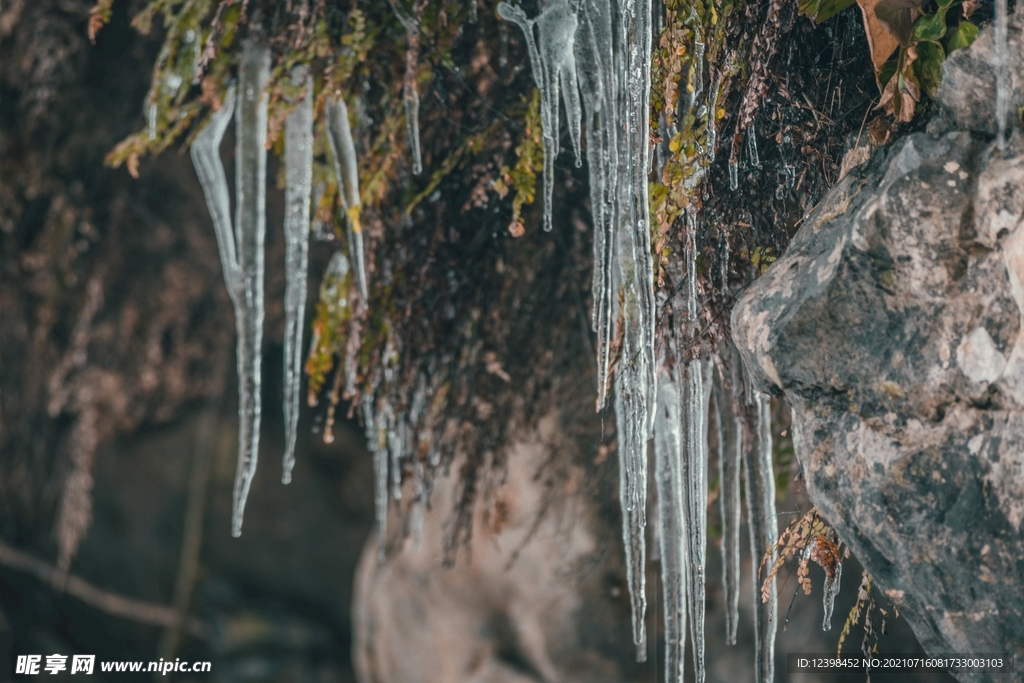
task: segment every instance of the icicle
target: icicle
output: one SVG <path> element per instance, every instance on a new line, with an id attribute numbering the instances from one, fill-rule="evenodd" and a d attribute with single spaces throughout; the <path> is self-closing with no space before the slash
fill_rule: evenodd
<path id="1" fill-rule="evenodd" d="M 690 628 L 696 683 L 703 683 L 705 675 L 704 658 L 705 586 L 707 520 L 707 454 L 706 407 L 709 394 L 704 387 L 704 368 L 700 358 L 694 358 L 685 369 L 685 417 L 684 422 L 686 429 L 683 457 L 684 500 L 686 509 L 686 538 L 688 543 Z"/>
<path id="2" fill-rule="evenodd" d="M 752 122 L 746 132 L 746 136 L 748 149 L 748 155 L 749 163 L 752 168 L 760 168 L 760 163 L 756 135 L 756 128 Z"/>
<path id="3" fill-rule="evenodd" d="M 308 258 L 313 152 L 313 132 L 312 77 L 307 66 L 299 66 L 292 73 L 292 84 L 304 86 L 302 98 L 285 120 L 285 177 L 286 181 L 284 230 L 286 241 L 286 269 L 284 359 L 285 382 L 284 387 L 285 447 L 282 482 L 289 484 L 295 461 L 295 448 L 297 437 L 303 357 L 302 341 L 307 290 Z"/>
<path id="4" fill-rule="evenodd" d="M 153 141 L 156 137 L 157 115 L 157 106 L 155 102 L 149 104 L 147 112 L 147 117 L 148 139 Z"/>
<path id="5" fill-rule="evenodd" d="M 645 418 L 638 419 L 635 413 L 639 402 L 621 386 L 625 379 L 620 376 L 616 393 L 616 406 L 619 466 L 620 470 L 619 493 L 623 519 L 623 540 L 626 556 L 627 581 L 631 598 L 633 635 L 637 650 L 637 661 L 646 661 L 646 633 L 645 628 L 646 598 L 645 515 L 647 475 Z"/>
<path id="6" fill-rule="evenodd" d="M 734 159 L 730 159 L 728 163 L 729 179 L 729 186 L 730 190 L 735 191 L 738 187 L 739 183 L 738 176 L 738 161 Z"/>
<path id="7" fill-rule="evenodd" d="M 401 435 L 404 425 L 398 422 L 393 410 L 389 406 L 387 410 L 387 448 L 390 455 L 392 496 L 396 500 L 401 500 L 402 496 L 401 486 L 402 480 L 400 461 L 404 454 L 404 440 Z"/>
<path id="8" fill-rule="evenodd" d="M 732 399 L 720 374 L 716 373 L 714 385 L 715 402 L 719 419 L 718 455 L 720 484 L 720 506 L 723 525 L 722 540 L 723 570 L 723 586 L 725 594 L 726 618 L 726 640 L 728 645 L 735 645 L 739 615 L 738 609 L 740 565 L 740 464 L 743 450 L 742 433 L 742 423 L 734 408 Z M 734 378 L 729 383 L 735 386 L 735 364 L 740 360 L 734 355 L 730 363 Z"/>
<path id="9" fill-rule="evenodd" d="M 995 48 L 996 70 L 996 85 L 995 104 L 997 128 L 996 142 L 999 150 L 1006 150 L 1007 107 L 1009 92 L 1009 82 L 1007 48 L 1007 0 L 995 0 Z"/>
<path id="10" fill-rule="evenodd" d="M 240 68 L 240 93 L 236 110 L 234 88 L 229 88 L 223 107 L 212 116 L 209 125 L 197 134 L 192 146 L 192 158 L 203 189 L 215 228 L 228 292 L 234 305 L 238 340 L 237 355 L 239 386 L 239 456 L 234 491 L 232 530 L 234 536 L 240 536 L 245 504 L 257 463 L 261 414 L 261 359 L 264 310 L 264 266 L 267 98 L 264 90 L 269 71 L 270 51 L 249 41 L 244 44 Z M 227 185 L 219 154 L 219 146 L 233 111 L 236 115 L 236 213 L 233 231 L 230 218 Z"/>
<path id="11" fill-rule="evenodd" d="M 558 152 L 559 105 L 558 98 L 560 83 L 567 111 L 571 138 L 578 167 L 581 163 L 580 151 L 581 112 L 576 70 L 575 44 L 578 21 L 576 14 L 570 7 L 568 0 L 553 0 L 535 20 L 528 19 L 521 7 L 502 2 L 497 7 L 499 16 L 518 25 L 523 32 L 529 52 L 534 79 L 541 92 L 541 113 L 544 156 L 544 207 L 545 213 L 544 230 L 550 230 L 552 226 L 552 202 L 554 178 L 554 160 Z M 538 28 L 539 42 L 534 40 L 534 24 Z"/>
<path id="12" fill-rule="evenodd" d="M 362 305 L 366 306 L 368 302 L 368 291 L 360 216 L 360 201 L 357 156 L 349 122 L 347 108 L 343 99 L 339 96 L 327 105 L 329 141 L 333 156 L 339 192 L 347 218 L 350 258 L 354 265 Z"/>
<path id="13" fill-rule="evenodd" d="M 403 100 L 406 112 L 407 134 L 412 156 L 412 175 L 419 175 L 422 171 L 422 162 L 420 142 L 419 117 L 419 109 L 420 103 L 416 80 L 417 76 L 420 38 L 418 17 L 409 16 L 395 0 L 390 0 L 393 10 L 406 31 L 407 43 L 403 81 Z"/>
<path id="14" fill-rule="evenodd" d="M 385 557 L 389 497 L 388 484 L 388 452 L 386 442 L 386 419 L 382 411 L 375 411 L 372 397 L 365 393 L 362 398 L 362 410 L 368 446 L 372 452 L 375 487 L 375 514 L 377 530 L 377 540 L 378 562 L 383 564 Z"/>
<path id="15" fill-rule="evenodd" d="M 774 648 L 777 623 L 777 596 L 774 578 L 770 584 L 767 602 L 762 602 L 759 572 L 761 560 L 771 549 L 772 555 L 766 566 L 774 564 L 774 546 L 777 539 L 777 517 L 775 503 L 775 485 L 772 461 L 772 444 L 770 402 L 769 397 L 757 391 L 754 396 L 754 410 L 756 425 L 754 448 L 745 449 L 746 487 L 747 506 L 749 514 L 748 524 L 750 536 L 752 572 L 753 577 L 756 651 L 756 672 L 755 683 L 771 683 L 774 678 Z"/>
<path id="16" fill-rule="evenodd" d="M 696 261 L 697 257 L 696 236 L 697 229 L 695 212 L 689 209 L 686 213 L 687 228 L 686 237 L 686 245 L 687 267 L 686 271 L 687 285 L 687 319 L 691 327 L 691 337 L 695 340 L 697 336 L 695 328 L 698 318 L 697 283 L 697 272 Z"/>
<path id="17" fill-rule="evenodd" d="M 830 576 L 826 570 L 826 578 L 823 590 L 823 605 L 824 609 L 823 630 L 828 632 L 831 628 L 831 620 L 834 607 L 835 599 L 840 590 L 842 567 L 842 560 L 835 562 L 835 574 Z"/>
<path id="18" fill-rule="evenodd" d="M 236 308 L 238 335 L 238 363 L 240 410 L 240 452 L 234 492 L 233 536 L 240 536 L 245 504 L 257 466 L 261 412 L 261 363 L 264 309 L 264 248 L 266 221 L 266 145 L 268 97 L 265 88 L 269 73 L 270 53 L 266 46 L 247 41 L 244 45 L 240 65 L 240 90 L 236 112 L 236 212 L 235 229 L 238 248 L 239 268 L 242 281 L 238 299 L 245 304 Z"/>
<path id="19" fill-rule="evenodd" d="M 683 683 L 688 582 L 687 571 L 688 545 L 684 541 L 688 528 L 683 500 L 682 446 L 681 431 L 682 420 L 679 391 L 670 379 L 662 376 L 658 386 L 658 402 L 655 420 L 655 480 L 658 502 L 658 519 L 664 606 L 666 656 L 665 663 L 665 683 Z"/>
<path id="20" fill-rule="evenodd" d="M 597 336 L 597 358 L 599 381 L 597 411 L 603 409 L 607 401 L 607 379 L 609 375 L 612 309 L 614 301 L 612 263 L 614 251 L 612 240 L 614 222 L 616 218 L 616 152 L 615 83 L 613 67 L 611 7 L 608 0 L 592 0 L 581 4 L 577 33 L 574 47 L 577 72 L 585 111 L 587 155 L 594 229 L 594 255 L 592 324 Z"/>
<path id="21" fill-rule="evenodd" d="M 414 498 L 410 522 L 413 540 L 413 550 L 418 553 L 421 547 L 425 505 L 426 501 L 426 489 L 424 483 L 424 467 L 418 455 L 414 455 L 413 482 Z"/>

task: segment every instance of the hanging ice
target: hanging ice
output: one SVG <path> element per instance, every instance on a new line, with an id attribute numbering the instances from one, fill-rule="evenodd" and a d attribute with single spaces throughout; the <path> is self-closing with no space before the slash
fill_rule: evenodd
<path id="1" fill-rule="evenodd" d="M 243 46 L 240 68 L 239 96 L 236 110 L 234 89 L 229 89 L 222 108 L 212 116 L 209 125 L 196 136 L 191 149 L 194 164 L 204 191 L 215 229 L 228 291 L 235 308 L 237 335 L 237 359 L 239 386 L 239 458 L 234 488 L 232 530 L 234 536 L 240 536 L 245 504 L 257 464 L 261 413 L 261 359 L 264 310 L 264 268 L 267 96 L 265 89 L 270 63 L 269 48 L 248 40 Z M 232 231 L 226 180 L 219 154 L 219 146 L 233 110 L 236 114 L 236 217 Z"/>
<path id="2" fill-rule="evenodd" d="M 339 192 L 347 219 L 349 247 L 349 257 L 353 264 L 363 306 L 367 305 L 368 291 L 360 217 L 360 201 L 357 156 L 349 122 L 347 108 L 343 99 L 339 97 L 327 104 L 328 126 L 328 138 L 333 157 Z"/>
<path id="3" fill-rule="evenodd" d="M 770 583 L 768 602 L 762 602 L 759 569 L 763 557 L 772 550 L 767 566 L 774 565 L 774 546 L 777 539 L 777 517 L 775 503 L 775 484 L 772 461 L 772 445 L 770 401 L 768 396 L 759 392 L 754 392 L 753 406 L 756 423 L 755 443 L 744 451 L 746 474 L 746 494 L 748 511 L 754 595 L 755 633 L 756 646 L 755 683 L 771 683 L 774 678 L 774 647 L 777 624 L 777 598 L 774 578 Z"/>
<path id="4" fill-rule="evenodd" d="M 552 226 L 552 202 L 554 178 L 554 160 L 558 153 L 559 133 L 559 110 L 558 97 L 560 88 L 566 107 L 571 139 L 576 157 L 577 166 L 581 165 L 580 155 L 581 111 L 574 52 L 578 19 L 567 0 L 552 0 L 535 20 L 528 19 L 521 8 L 503 2 L 498 4 L 497 11 L 503 19 L 514 22 L 522 29 L 529 51 L 534 78 L 541 92 L 541 114 L 544 155 L 544 228 L 549 231 Z M 538 36 L 535 43 L 534 25 Z"/>
<path id="5" fill-rule="evenodd" d="M 299 66 L 292 73 L 293 84 L 303 86 L 302 97 L 285 121 L 285 170 L 286 190 L 285 195 L 286 283 L 285 300 L 284 373 L 285 448 L 282 481 L 286 484 L 290 483 L 295 460 L 294 454 L 297 436 L 303 356 L 302 343 L 307 286 L 313 151 L 313 105 L 312 76 L 307 66 Z"/>
<path id="6" fill-rule="evenodd" d="M 834 569 L 834 574 L 830 574 L 826 570 L 826 578 L 823 589 L 823 605 L 824 609 L 823 630 L 828 632 L 831 628 L 831 621 L 834 607 L 835 599 L 838 594 L 840 589 L 842 569 L 842 560 L 835 562 Z"/>
<path id="7" fill-rule="evenodd" d="M 646 586 L 645 517 L 647 476 L 646 431 L 646 415 L 636 415 L 638 402 L 621 384 L 626 380 L 620 376 L 616 388 L 616 416 L 617 422 L 619 470 L 619 491 L 623 520 L 623 540 L 626 556 L 627 581 L 631 599 L 631 613 L 634 641 L 637 646 L 637 661 L 646 661 L 646 634 L 644 621 L 646 610 Z"/>
<path id="8" fill-rule="evenodd" d="M 738 177 L 738 173 L 739 169 L 737 160 L 732 159 L 728 162 L 729 182 L 729 189 L 735 191 L 738 187 L 739 182 Z"/>
<path id="9" fill-rule="evenodd" d="M 384 563 L 385 557 L 388 506 L 389 502 L 388 481 L 388 452 L 386 440 L 387 429 L 385 411 L 375 411 L 372 397 L 364 393 L 362 401 L 362 410 L 368 446 L 372 451 L 375 487 L 375 513 L 377 528 L 378 562 Z"/>
<path id="10" fill-rule="evenodd" d="M 420 103 L 416 81 L 417 73 L 420 41 L 419 24 L 418 19 L 410 16 L 402 9 L 397 0 L 391 0 L 392 7 L 396 15 L 406 32 L 407 40 L 407 47 L 405 59 L 405 70 L 403 78 L 403 100 L 406 112 L 407 134 L 412 156 L 412 175 L 419 175 L 422 171 L 422 161 L 420 143 L 419 118 L 419 109 Z"/>
<path id="11" fill-rule="evenodd" d="M 996 77 L 995 110 L 997 126 L 997 145 L 1000 150 L 1006 150 L 1007 107 L 1010 87 L 1009 81 L 1007 47 L 1007 0 L 995 0 L 995 43 Z"/>
<path id="12" fill-rule="evenodd" d="M 726 617 L 726 640 L 728 645 L 735 645 L 739 615 L 738 609 L 740 565 L 740 465 L 743 449 L 743 425 L 733 406 L 732 397 L 721 375 L 716 372 L 714 386 L 716 411 L 719 417 L 718 457 L 720 484 L 720 501 L 722 525 L 723 585 L 725 595 Z M 739 359 L 734 353 L 730 359 L 730 387 L 739 386 L 735 366 Z"/>
<path id="13" fill-rule="evenodd" d="M 748 151 L 748 155 L 749 163 L 752 168 L 760 168 L 760 163 L 757 142 L 755 125 L 751 123 L 746 132 Z"/>
<path id="14" fill-rule="evenodd" d="M 685 535 L 688 545 L 690 627 L 696 683 L 703 683 L 705 673 L 704 662 L 705 581 L 707 522 L 707 434 L 706 409 L 709 392 L 705 391 L 704 365 L 699 358 L 693 358 L 685 369 L 685 409 L 684 424 L 686 429 L 683 456 L 684 506 L 686 510 L 686 526 Z"/>
<path id="15" fill-rule="evenodd" d="M 665 673 L 666 683 L 682 683 L 684 670 L 688 579 L 687 574 L 688 554 L 686 512 L 683 503 L 682 441 L 681 434 L 682 418 L 679 391 L 669 378 L 663 376 L 658 383 L 658 402 L 655 420 L 655 480 L 658 502 L 659 539 L 664 600 L 665 644 L 666 648 Z"/>

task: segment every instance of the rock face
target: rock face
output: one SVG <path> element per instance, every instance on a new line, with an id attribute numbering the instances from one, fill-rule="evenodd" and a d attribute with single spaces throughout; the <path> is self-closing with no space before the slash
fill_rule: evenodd
<path id="1" fill-rule="evenodd" d="M 610 519 L 602 519 L 584 483 L 587 474 L 576 466 L 551 480 L 548 473 L 538 479 L 560 437 L 553 418 L 542 420 L 536 435 L 512 448 L 507 475 L 491 489 L 493 505 L 476 505 L 472 552 L 460 551 L 453 569 L 442 568 L 449 513 L 457 496 L 456 476 L 437 479 L 418 551 L 412 537 L 402 537 L 402 516 L 392 509 L 386 563 L 377 564 L 377 544 L 372 538 L 363 551 L 354 592 L 354 662 L 358 679 L 365 683 L 460 681 L 483 683 L 525 683 L 531 681 L 634 681 L 640 668 L 635 662 L 618 531 Z"/>
<path id="2" fill-rule="evenodd" d="M 1024 663 L 1024 244 L 1024 136 L 1016 130 L 1006 153 L 962 130 L 937 137 L 917 133 L 903 139 L 842 180 L 805 220 L 784 255 L 742 295 L 732 314 L 733 336 L 756 385 L 790 401 L 795 445 L 811 498 L 911 624 L 926 650 L 933 653 L 1013 653 Z M 1010 680 L 1005 674 L 958 674 L 963 681 Z"/>

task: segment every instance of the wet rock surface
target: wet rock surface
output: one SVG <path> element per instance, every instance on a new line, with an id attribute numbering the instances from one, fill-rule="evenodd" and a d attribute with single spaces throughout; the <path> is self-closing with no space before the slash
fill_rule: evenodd
<path id="1" fill-rule="evenodd" d="M 1024 377 L 1024 138 L 1018 129 L 1002 154 L 990 143 L 959 130 L 934 137 L 921 133 L 906 137 L 842 180 L 805 219 L 785 254 L 743 293 L 732 314 L 733 335 L 757 386 L 785 397 L 792 407 L 795 452 L 805 472 L 809 495 L 872 575 L 881 591 L 901 608 L 926 650 L 932 653 L 1015 653 L 1019 663 L 1024 651 Z M 1005 680 L 994 674 L 958 674 L 964 681 Z"/>

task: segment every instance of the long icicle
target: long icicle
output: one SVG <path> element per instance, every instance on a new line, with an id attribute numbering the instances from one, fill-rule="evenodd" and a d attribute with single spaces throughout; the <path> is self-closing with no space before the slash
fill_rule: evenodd
<path id="1" fill-rule="evenodd" d="M 313 105 L 312 77 L 308 67 L 303 65 L 293 70 L 292 83 L 303 87 L 303 97 L 285 120 L 285 177 L 286 181 L 284 230 L 286 242 L 286 267 L 284 361 L 285 382 L 284 387 L 285 440 L 282 483 L 290 483 L 295 462 L 295 449 L 297 438 L 303 358 L 302 342 L 307 291 L 308 259 L 313 152 Z"/>
<path id="2" fill-rule="evenodd" d="M 767 395 L 755 391 L 753 398 L 755 422 L 755 446 L 744 450 L 746 491 L 753 581 L 756 652 L 756 683 L 771 683 L 774 679 L 774 648 L 777 625 L 777 593 L 774 579 L 770 581 L 767 602 L 762 601 L 759 574 L 762 559 L 771 551 L 772 555 L 768 560 L 767 566 L 773 566 L 775 559 L 774 549 L 777 538 L 777 518 L 775 502 L 775 484 L 772 461 L 772 443 L 770 401 Z"/>
<path id="3" fill-rule="evenodd" d="M 367 306 L 368 291 L 363 242 L 360 219 L 360 199 L 357 156 L 348 117 L 348 109 L 340 96 L 327 104 L 328 124 L 328 138 L 333 157 L 339 192 L 346 215 L 348 229 L 349 251 L 349 258 L 354 267 L 362 305 Z"/>
<path id="4" fill-rule="evenodd" d="M 708 393 L 705 389 L 704 365 L 699 357 L 694 357 L 685 369 L 685 415 L 686 439 L 683 451 L 683 479 L 685 483 L 684 495 L 687 522 L 686 537 L 688 544 L 690 629 L 696 683 L 703 683 L 705 673 L 704 660 L 705 581 L 707 522 L 707 454 L 706 409 Z"/>
<path id="5" fill-rule="evenodd" d="M 619 469 L 619 494 L 623 520 L 622 534 L 626 558 L 627 582 L 629 587 L 632 609 L 631 613 L 634 641 L 637 647 L 637 661 L 646 661 L 646 633 L 644 620 L 646 612 L 646 552 L 645 547 L 647 466 L 646 461 L 646 429 L 637 430 L 642 421 L 635 414 L 638 402 L 621 385 L 626 379 L 620 375 L 616 388 L 616 418 L 617 422 Z"/>
<path id="6" fill-rule="evenodd" d="M 270 52 L 266 45 L 248 41 L 244 44 L 240 65 L 240 91 L 236 114 L 236 214 L 235 227 L 240 271 L 243 283 L 240 299 L 246 304 L 238 309 L 242 316 L 237 316 L 240 429 L 239 459 L 234 488 L 232 530 L 234 536 L 240 536 L 245 505 L 257 465 L 261 416 L 261 362 L 264 312 L 264 291 L 266 211 L 266 140 L 268 116 L 268 97 L 265 87 L 269 76 Z"/>
<path id="7" fill-rule="evenodd" d="M 684 540 L 687 527 L 683 496 L 682 448 L 680 395 L 675 383 L 663 376 L 659 382 L 654 444 L 655 456 L 655 480 L 658 504 L 659 540 L 664 601 L 665 645 L 665 683 L 682 683 L 684 672 L 688 582 L 687 567 L 688 546 Z"/>
<path id="8" fill-rule="evenodd" d="M 722 536 L 723 586 L 725 595 L 726 639 L 728 645 L 735 645 L 739 616 L 740 536 L 740 471 L 743 448 L 742 433 L 742 424 L 733 404 L 732 394 L 728 390 L 721 374 L 716 372 L 714 384 L 715 402 L 720 424 L 718 446 L 721 515 L 723 527 Z M 736 386 L 735 364 L 739 361 L 738 357 L 730 357 L 730 386 Z"/>

